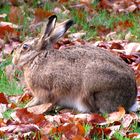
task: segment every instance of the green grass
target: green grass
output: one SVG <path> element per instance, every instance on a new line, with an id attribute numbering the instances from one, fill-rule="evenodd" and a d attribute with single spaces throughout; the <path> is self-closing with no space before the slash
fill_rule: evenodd
<path id="1" fill-rule="evenodd" d="M 3 114 L 2 114 L 5 119 L 10 119 L 11 117 L 11 113 L 15 111 L 11 109 L 6 110 Z"/>
<path id="2" fill-rule="evenodd" d="M 130 140 L 130 139 L 125 137 L 121 134 L 118 132 L 116 132 L 113 136 L 115 139 L 120 140 Z"/>
<path id="3" fill-rule="evenodd" d="M 132 35 L 136 36 L 133 41 L 140 41 L 140 33 L 139 26 L 140 16 L 138 16 L 138 13 L 131 13 L 127 14 L 125 13 L 121 13 L 117 15 L 112 13 L 110 13 L 105 10 L 101 10 L 96 13 L 93 17 L 90 22 L 87 22 L 88 13 L 84 11 L 82 13 L 77 10 L 73 10 L 72 9 L 71 14 L 76 24 L 78 24 L 78 27 L 80 27 L 80 30 L 84 30 L 87 34 L 85 38 L 86 39 L 95 38 L 95 40 L 101 39 L 98 35 L 98 27 L 102 26 L 107 29 L 110 29 L 110 32 L 113 31 L 111 32 L 115 31 L 116 28 L 120 22 L 127 22 L 132 23 L 132 27 L 128 27 L 125 29 L 124 30 L 122 26 L 122 29 L 116 31 L 118 33 L 115 35 L 117 35 L 116 39 L 124 39 L 125 35 L 129 32 L 131 32 Z M 73 32 L 77 32 L 76 30 L 72 29 Z"/>
<path id="4" fill-rule="evenodd" d="M 92 126 L 88 124 L 84 124 L 83 126 L 85 130 L 85 135 L 87 135 L 92 127 Z"/>
<path id="5" fill-rule="evenodd" d="M 11 65 L 11 61 L 12 60 L 8 59 L 4 61 L 0 64 L 0 92 L 2 92 L 8 95 L 22 94 L 21 93 L 23 92 L 21 87 L 19 86 L 17 81 L 16 80 L 16 79 L 9 80 L 6 75 L 5 71 L 5 67 L 9 65 L 10 63 Z"/>
<path id="6" fill-rule="evenodd" d="M 0 7 L 0 14 L 4 14 L 2 13 L 8 14 L 10 10 L 10 5 L 8 4 L 4 4 L 4 6 Z"/>
<path id="7" fill-rule="evenodd" d="M 116 14 L 112 12 L 112 13 L 107 12 L 109 11 L 103 10 L 98 10 L 98 12 L 94 14 L 90 20 L 91 21 L 88 21 L 89 13 L 83 10 L 71 9 L 70 8 L 70 13 L 68 16 L 67 14 L 65 15 L 61 13 L 58 14 L 58 19 L 59 21 L 64 20 L 70 18 L 74 20 L 76 24 L 69 30 L 73 33 L 78 32 L 82 30 L 82 31 L 86 32 L 86 37 L 85 35 L 84 39 L 89 40 L 100 40 L 102 39 L 99 34 L 99 27 L 102 26 L 107 29 L 110 29 L 110 32 L 117 31 L 115 40 L 116 39 L 124 39 L 126 34 L 129 32 L 134 36 L 133 41 L 140 41 L 140 34 L 139 25 L 140 17 L 138 12 L 132 13 L 118 13 Z M 21 7 L 23 7 L 24 15 L 23 27 L 20 38 L 22 40 L 24 40 L 26 35 L 31 36 L 32 36 L 33 32 L 32 34 L 29 29 L 29 25 L 32 20 L 34 17 L 34 16 L 30 9 L 32 7 L 28 5 L 29 4 L 25 4 Z M 55 3 L 48 2 L 44 5 L 41 4 L 41 1 L 35 0 L 34 0 L 32 8 L 42 7 L 45 10 L 52 12 L 55 7 L 59 7 L 63 10 L 62 5 Z M 132 27 L 129 27 L 123 30 L 115 30 L 120 22 L 124 22 L 127 21 L 133 24 Z M 10 7 L 7 3 L 3 8 L 2 7 L 0 13 L 7 13 L 7 15 L 10 11 Z M 97 6 L 99 1 L 100 0 L 95 0 L 91 5 L 95 10 Z M 69 5 L 64 3 L 63 5 L 67 7 L 69 7 L 70 3 Z M 7 16 L 5 19 L 6 21 L 9 20 Z M 40 30 L 36 30 L 39 32 L 40 32 Z"/>
<path id="8" fill-rule="evenodd" d="M 6 75 L 4 71 L 0 70 L 0 92 L 2 92 L 8 95 L 10 95 L 21 94 L 22 92 L 22 88 L 19 86 L 18 85 L 17 81 L 13 79 L 14 80 L 10 81 L 9 80 Z"/>

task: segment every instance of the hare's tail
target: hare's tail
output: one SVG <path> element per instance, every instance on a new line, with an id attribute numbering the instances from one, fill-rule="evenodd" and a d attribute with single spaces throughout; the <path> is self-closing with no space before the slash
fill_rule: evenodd
<path id="1" fill-rule="evenodd" d="M 130 112 L 135 112 L 140 110 L 140 105 L 137 100 L 129 109 Z"/>

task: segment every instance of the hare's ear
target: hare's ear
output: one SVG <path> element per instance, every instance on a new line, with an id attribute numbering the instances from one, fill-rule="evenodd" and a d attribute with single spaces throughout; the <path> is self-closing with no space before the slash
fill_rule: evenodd
<path id="1" fill-rule="evenodd" d="M 57 16 L 55 15 L 53 15 L 49 17 L 48 22 L 44 31 L 43 36 L 45 38 L 49 36 L 52 32 L 54 29 L 56 24 Z"/>
<path id="2" fill-rule="evenodd" d="M 64 34 L 70 27 L 71 26 L 74 24 L 73 20 L 68 20 L 58 25 L 53 31 L 50 35 L 48 39 L 47 37 L 46 40 L 48 40 L 51 44 L 55 43 L 58 39 L 62 37 Z"/>
<path id="3" fill-rule="evenodd" d="M 37 50 L 39 50 L 43 48 L 44 48 L 44 43 L 46 38 L 48 38 L 53 31 L 55 27 L 56 23 L 57 17 L 56 15 L 53 15 L 48 18 L 48 22 L 45 28 L 43 26 L 43 30 L 41 34 L 41 37 L 40 37 L 36 46 Z"/>

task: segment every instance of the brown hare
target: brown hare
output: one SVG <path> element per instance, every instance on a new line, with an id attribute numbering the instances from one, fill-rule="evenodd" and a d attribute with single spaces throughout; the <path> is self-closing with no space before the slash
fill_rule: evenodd
<path id="1" fill-rule="evenodd" d="M 93 112 L 108 113 L 117 110 L 118 106 L 122 106 L 128 111 L 136 109 L 135 103 L 137 94 L 137 91 L 134 73 L 128 65 L 122 60 L 118 57 L 107 51 L 100 48 L 95 47 L 91 46 L 75 46 L 62 49 L 55 49 L 52 47 L 55 42 L 66 32 L 73 23 L 73 20 L 68 20 L 60 24 L 55 27 L 57 18 L 54 14 L 49 19 L 45 30 L 41 37 L 30 40 L 25 41 L 20 47 L 16 49 L 13 58 L 13 64 L 23 68 L 25 80 L 27 85 L 30 89 L 34 97 L 25 107 L 31 107 L 48 103 L 53 103 L 53 105 L 59 105 L 65 107 L 73 108 L 78 110 L 81 112 Z"/>

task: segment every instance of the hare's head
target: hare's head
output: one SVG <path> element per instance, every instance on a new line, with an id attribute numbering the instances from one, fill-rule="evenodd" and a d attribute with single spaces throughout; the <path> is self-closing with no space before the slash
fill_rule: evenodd
<path id="1" fill-rule="evenodd" d="M 73 23 L 73 21 L 72 20 L 68 20 L 60 24 L 58 24 L 55 28 L 57 18 L 56 15 L 52 15 L 54 16 L 49 17 L 48 22 L 46 28 L 44 28 L 43 32 L 40 37 L 39 37 L 32 39 L 27 40 L 22 43 L 20 47 L 19 47 L 14 51 L 13 60 L 12 59 L 13 64 L 17 65 L 21 67 L 23 66 L 35 57 L 40 53 L 45 50 L 48 50 L 58 39 L 64 35 L 64 34 L 69 28 Z"/>

